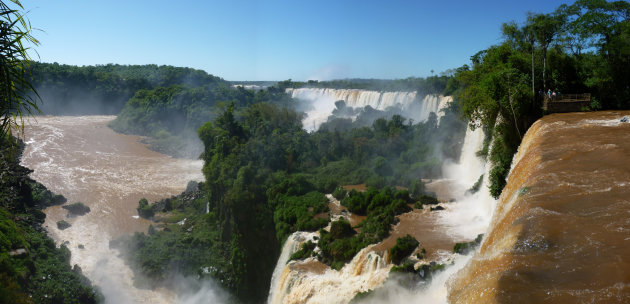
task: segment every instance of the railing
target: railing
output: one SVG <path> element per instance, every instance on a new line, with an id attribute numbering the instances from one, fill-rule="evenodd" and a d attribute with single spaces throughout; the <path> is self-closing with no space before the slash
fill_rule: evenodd
<path id="1" fill-rule="evenodd" d="M 589 93 L 584 93 L 582 94 L 562 94 L 554 96 L 549 97 L 549 95 L 545 94 L 544 101 L 547 102 L 584 102 L 590 102 L 591 98 L 591 94 Z"/>
<path id="2" fill-rule="evenodd" d="M 544 95 L 543 110 L 553 113 L 554 112 L 570 112 L 579 111 L 588 106 L 591 100 L 591 93 L 584 93 L 582 94 L 559 94 L 555 96 Z"/>

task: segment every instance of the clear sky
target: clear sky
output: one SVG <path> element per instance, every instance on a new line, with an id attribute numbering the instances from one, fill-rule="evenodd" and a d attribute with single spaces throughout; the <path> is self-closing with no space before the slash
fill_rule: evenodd
<path id="1" fill-rule="evenodd" d="M 80 65 L 116 63 L 123 64 L 163 64 L 201 69 L 228 80 L 292 80 L 355 78 L 405 78 L 411 76 L 430 77 L 432 69 L 437 73 L 468 63 L 471 55 L 500 41 L 500 24 L 512 20 L 523 22 L 528 11 L 549 13 L 561 4 L 574 2 L 562 0 L 424 1 L 373 0 L 353 1 L 347 0 L 231 1 L 101 0 L 22 0 L 32 25 L 43 31 L 34 33 L 41 43 L 37 48 L 40 61 Z"/>

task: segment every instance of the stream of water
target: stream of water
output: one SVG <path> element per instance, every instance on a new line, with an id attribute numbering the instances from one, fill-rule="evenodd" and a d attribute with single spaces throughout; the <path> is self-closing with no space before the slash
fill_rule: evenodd
<path id="1" fill-rule="evenodd" d="M 150 150 L 138 141 L 139 137 L 116 133 L 106 126 L 115 116 L 43 116 L 29 119 L 26 123 L 24 138 L 26 145 L 21 164 L 33 170 L 31 177 L 43 184 L 53 192 L 64 195 L 70 203 L 79 201 L 90 207 L 91 212 L 83 216 L 66 218 L 67 211 L 58 205 L 46 209 L 45 228 L 58 245 L 65 242 L 72 253 L 71 264 L 78 264 L 89 279 L 102 290 L 108 303 L 174 303 L 177 296 L 165 289 L 148 290 L 135 288 L 133 284 L 133 273 L 118 256 L 118 252 L 109 248 L 109 241 L 121 235 L 146 230 L 150 222 L 138 217 L 136 209 L 140 198 L 145 197 L 151 201 L 181 193 L 189 180 L 202 181 L 202 160 L 175 159 Z M 60 220 L 65 220 L 73 226 L 60 231 L 55 223 Z"/>

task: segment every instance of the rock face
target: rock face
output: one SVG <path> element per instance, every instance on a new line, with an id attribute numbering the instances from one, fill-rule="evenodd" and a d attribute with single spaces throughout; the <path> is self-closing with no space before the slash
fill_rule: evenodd
<path id="1" fill-rule="evenodd" d="M 502 193 L 486 237 L 472 261 L 449 282 L 449 303 L 630 303 L 630 295 L 630 204 L 630 124 L 621 122 L 621 118 L 630 114 L 625 112 L 574 113 L 549 115 L 536 122 L 527 133 L 514 159 L 506 187 Z"/>

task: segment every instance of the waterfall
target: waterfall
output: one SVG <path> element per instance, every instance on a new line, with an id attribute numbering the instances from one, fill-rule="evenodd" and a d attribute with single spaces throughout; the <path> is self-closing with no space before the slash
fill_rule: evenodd
<path id="1" fill-rule="evenodd" d="M 304 261 L 295 261 L 287 264 L 288 256 L 299 248 L 296 237 L 304 232 L 297 232 L 286 241 L 280 258 L 273 275 L 268 303 L 347 303 L 355 294 L 383 286 L 388 277 L 390 266 L 385 252 L 376 252 L 372 250 L 373 246 L 366 247 L 355 256 L 352 261 L 338 271 L 326 267 L 325 271 L 317 273 L 304 270 L 303 264 L 318 263 L 311 258 Z M 444 174 L 458 194 L 456 202 L 444 205 L 447 209 L 440 213 L 438 229 L 444 229 L 456 239 L 472 240 L 480 233 L 484 233 L 487 227 L 496 201 L 489 195 L 487 178 L 483 179 L 483 184 L 476 194 L 465 193 L 483 173 L 486 178 L 490 169 L 483 158 L 477 156 L 477 151 L 483 148 L 484 134 L 481 129 L 472 130 L 467 128 L 460 158 L 456 164 L 444 164 Z M 405 301 L 433 303 L 446 302 L 446 281 L 470 260 L 470 256 L 457 255 L 451 258 L 455 263 L 445 271 L 436 275 L 427 287 L 413 292 L 389 282 L 384 287 L 394 292 L 389 292 L 386 299 L 378 299 L 383 302 L 398 302 Z M 426 99 L 436 107 L 443 103 L 443 98 L 432 97 Z"/>
<path id="2" fill-rule="evenodd" d="M 334 303 L 347 303 L 359 292 L 364 292 L 381 286 L 388 277 L 391 264 L 387 264 L 387 252 L 378 253 L 373 251 L 371 245 L 363 249 L 347 264 L 339 271 L 328 268 L 321 272 L 317 273 L 310 271 L 308 265 L 314 263 L 319 263 L 310 258 L 304 261 L 294 261 L 285 266 L 281 258 L 274 272 L 268 304 Z M 283 249 L 283 256 L 294 243 L 288 239 Z"/>
<path id="3" fill-rule="evenodd" d="M 628 303 L 630 299 L 627 274 L 630 270 L 628 262 L 628 216 L 630 209 L 627 198 L 629 192 L 630 164 L 627 160 L 630 144 L 628 124 L 621 121 L 627 112 L 609 112 L 571 113 L 545 116 L 533 124 L 526 133 L 513 160 L 506 185 L 501 194 L 484 241 L 469 263 L 449 283 L 449 303 L 513 303 L 517 302 L 546 303 Z"/>
<path id="4" fill-rule="evenodd" d="M 309 240 L 313 240 L 314 233 L 302 232 L 298 231 L 288 237 L 284 244 L 276 266 L 272 275 L 270 291 L 267 303 L 282 303 L 281 300 L 283 296 L 284 289 L 278 290 L 278 286 L 282 286 L 282 282 L 286 275 L 284 275 L 286 265 L 291 255 L 292 254 L 299 250 L 301 244 Z"/>
<path id="5" fill-rule="evenodd" d="M 416 122 L 421 122 L 426 120 L 431 112 L 435 112 L 439 120 L 443 115 L 442 111 L 453 98 L 449 96 L 426 95 L 421 101 L 418 97 L 416 92 L 385 92 L 351 89 L 309 88 L 290 88 L 285 90 L 293 98 L 301 100 L 311 104 L 311 108 L 306 111 L 306 117 L 303 121 L 304 128 L 310 131 L 317 130 L 322 123 L 326 122 L 328 118 L 332 113 L 335 108 L 335 102 L 341 100 L 345 101 L 348 107 L 357 108 L 363 108 L 369 106 L 377 110 L 384 111 L 391 107 L 397 107 L 402 111 L 406 113 L 406 117 L 412 119 Z"/>

